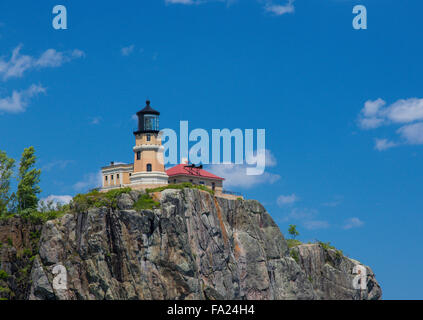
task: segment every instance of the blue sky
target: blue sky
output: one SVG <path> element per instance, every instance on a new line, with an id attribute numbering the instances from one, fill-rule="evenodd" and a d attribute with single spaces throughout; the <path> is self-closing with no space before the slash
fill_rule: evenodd
<path id="1" fill-rule="evenodd" d="M 423 149 L 422 36 L 422 1 L 367 0 L 320 0 L 272 1 L 260 0 L 204 1 L 119 1 L 60 1 L 68 10 L 68 30 L 52 29 L 54 1 L 16 1 L 0 2 L 0 149 L 18 159 L 24 148 L 33 145 L 39 158 L 38 166 L 43 169 L 41 184 L 43 195 L 70 196 L 96 186 L 99 168 L 111 161 L 132 162 L 134 113 L 144 106 L 147 97 L 161 113 L 161 126 L 178 130 L 180 120 L 188 120 L 191 128 L 241 128 L 266 129 L 266 147 L 272 160 L 265 175 L 247 181 L 236 168 L 226 175 L 230 189 L 262 202 L 285 233 L 289 224 L 297 224 L 303 241 L 329 241 L 348 255 L 372 267 L 383 289 L 385 299 L 420 299 L 423 280 L 421 276 L 423 235 L 422 166 Z M 368 9 L 368 30 L 352 29 L 352 7 L 363 3 Z"/>

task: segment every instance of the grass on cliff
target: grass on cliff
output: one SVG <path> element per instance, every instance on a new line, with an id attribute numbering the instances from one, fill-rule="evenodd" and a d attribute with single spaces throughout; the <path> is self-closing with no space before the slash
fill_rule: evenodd
<path id="1" fill-rule="evenodd" d="M 78 194 L 73 198 L 72 203 L 72 207 L 76 207 L 80 211 L 84 211 L 94 207 L 98 208 L 102 207 L 106 207 L 117 208 L 117 200 L 119 196 L 125 193 L 129 193 L 131 190 L 131 188 L 119 188 L 121 189 L 116 189 L 105 192 L 99 192 L 98 190 L 94 190 L 86 194 Z"/>
<path id="2" fill-rule="evenodd" d="M 148 194 L 144 194 L 139 197 L 139 199 L 135 202 L 134 207 L 134 209 L 137 211 L 142 211 L 140 210 L 159 208 L 160 206 L 160 202 L 154 201 L 150 195 Z"/>
<path id="3" fill-rule="evenodd" d="M 208 192 L 212 195 L 214 195 L 214 191 L 207 187 L 203 185 L 198 185 L 187 182 L 183 182 L 185 183 L 175 184 L 171 184 L 151 189 L 146 189 L 146 193 L 160 192 L 167 189 L 177 189 L 181 190 L 185 188 L 197 189 Z"/>
<path id="4" fill-rule="evenodd" d="M 325 242 L 327 243 L 318 240 L 315 242 L 322 246 L 322 248 L 326 250 L 331 249 L 335 251 L 337 257 L 342 257 L 344 256 L 343 251 L 336 248 L 332 245 L 331 246 L 330 242 Z"/>

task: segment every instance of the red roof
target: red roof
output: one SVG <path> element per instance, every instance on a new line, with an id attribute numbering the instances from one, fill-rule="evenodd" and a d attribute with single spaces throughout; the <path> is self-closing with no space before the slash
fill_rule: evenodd
<path id="1" fill-rule="evenodd" d="M 188 165 L 184 164 L 180 164 L 167 170 L 166 169 L 166 173 L 169 177 L 181 175 L 188 176 L 202 177 L 211 179 L 220 180 L 224 180 L 224 178 L 222 178 L 211 173 L 203 169 L 186 167 Z"/>

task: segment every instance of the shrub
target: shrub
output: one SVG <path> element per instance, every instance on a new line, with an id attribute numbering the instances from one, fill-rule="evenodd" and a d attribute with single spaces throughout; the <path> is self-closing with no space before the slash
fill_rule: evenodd
<path id="1" fill-rule="evenodd" d="M 0 280 L 6 280 L 10 277 L 9 276 L 6 271 L 5 271 L 1 269 L 0 270 Z"/>
<path id="2" fill-rule="evenodd" d="M 142 211 L 141 210 L 158 208 L 160 205 L 160 203 L 156 201 L 153 200 L 149 194 L 144 194 L 139 197 L 139 199 L 135 202 L 134 207 L 134 209 L 138 211 Z"/>
<path id="3" fill-rule="evenodd" d="M 203 185 L 197 185 L 187 182 L 183 182 L 185 183 L 175 184 L 171 184 L 164 186 L 159 187 L 151 189 L 146 189 L 146 192 L 149 193 L 156 192 L 160 192 L 167 189 L 182 189 L 186 188 L 197 189 L 202 190 L 208 192 L 212 195 L 214 195 L 214 191 Z"/>
<path id="4" fill-rule="evenodd" d="M 317 240 L 317 242 L 323 249 L 327 250 L 331 249 L 335 251 L 336 256 L 339 258 L 343 257 L 343 251 L 336 248 L 332 245 L 331 246 L 330 242 L 325 242 L 327 243 Z"/>
<path id="5" fill-rule="evenodd" d="M 72 201 L 72 205 L 74 206 L 76 205 L 78 209 L 84 211 L 90 208 L 94 207 L 98 208 L 103 207 L 117 208 L 117 200 L 119 196 L 125 193 L 129 193 L 132 189 L 128 187 L 127 188 L 123 188 L 111 190 L 105 193 L 99 192 L 98 190 L 94 190 L 86 194 L 79 194 L 74 197 Z"/>
<path id="6" fill-rule="evenodd" d="M 295 250 L 291 250 L 290 253 L 291 257 L 298 263 L 299 263 L 299 256 L 297 250 L 293 249 Z"/>
<path id="7" fill-rule="evenodd" d="M 287 243 L 289 248 L 293 248 L 294 247 L 302 244 L 302 242 L 298 240 L 294 239 L 286 239 Z"/>

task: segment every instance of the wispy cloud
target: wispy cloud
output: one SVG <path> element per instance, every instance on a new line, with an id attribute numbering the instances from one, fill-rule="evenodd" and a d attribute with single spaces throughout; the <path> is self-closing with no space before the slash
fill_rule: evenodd
<path id="1" fill-rule="evenodd" d="M 41 170 L 44 171 L 50 171 L 55 168 L 61 169 L 62 170 L 69 166 L 71 164 L 75 162 L 76 161 L 70 160 L 61 160 L 59 161 L 52 161 L 48 163 L 41 167 Z"/>
<path id="2" fill-rule="evenodd" d="M 121 50 L 121 54 L 124 56 L 128 56 L 132 54 L 134 50 L 135 46 L 133 44 L 126 47 L 123 47 Z"/>
<path id="3" fill-rule="evenodd" d="M 331 201 L 326 202 L 322 203 L 322 206 L 329 207 L 336 207 L 340 205 L 343 201 L 344 197 L 342 196 L 335 196 L 333 200 Z"/>
<path id="4" fill-rule="evenodd" d="M 281 207 L 294 204 L 295 202 L 299 201 L 299 197 L 294 194 L 290 194 L 292 195 L 280 195 L 277 199 L 277 204 Z"/>
<path id="5" fill-rule="evenodd" d="M 69 195 L 48 195 L 50 196 L 40 199 L 40 202 L 43 203 L 47 204 L 51 202 L 52 204 L 53 202 L 53 206 L 57 206 L 57 204 L 63 205 L 66 204 L 70 203 L 73 197 Z"/>
<path id="6" fill-rule="evenodd" d="M 315 209 L 301 208 L 293 208 L 288 214 L 281 219 L 278 219 L 282 222 L 287 222 L 292 221 L 301 224 L 305 228 L 309 230 L 314 230 L 326 228 L 330 226 L 329 222 L 324 220 L 318 219 L 319 212 Z"/>
<path id="7" fill-rule="evenodd" d="M 165 0 L 165 3 L 168 4 L 180 4 L 187 5 L 198 4 L 206 2 L 207 1 L 190 0 Z"/>
<path id="8" fill-rule="evenodd" d="M 377 139 L 376 137 L 375 142 L 375 149 L 379 151 L 382 151 L 387 150 L 391 148 L 396 147 L 398 144 L 394 142 L 387 139 Z"/>
<path id="9" fill-rule="evenodd" d="M 102 176 L 101 171 L 94 173 L 85 174 L 82 180 L 74 184 L 74 189 L 78 191 L 85 191 L 89 189 L 100 187 L 102 184 Z"/>
<path id="10" fill-rule="evenodd" d="M 32 69 L 49 68 L 58 67 L 74 59 L 80 58 L 86 56 L 83 51 L 76 49 L 72 51 L 64 52 L 57 51 L 54 49 L 49 49 L 44 52 L 37 58 L 27 55 L 21 54 L 22 45 L 19 45 L 13 49 L 12 54 L 9 60 L 5 60 L 3 56 L 0 59 L 0 75 L 4 81 L 10 78 L 22 77 L 25 72 Z"/>
<path id="11" fill-rule="evenodd" d="M 285 14 L 292 13 L 295 11 L 294 2 L 296 0 L 285 0 L 287 1 L 279 0 L 258 0 L 256 1 L 264 5 L 264 11 L 276 16 L 281 16 Z M 169 5 L 173 4 L 182 5 L 196 5 L 205 4 L 211 2 L 220 2 L 225 3 L 228 7 L 237 0 L 165 0 L 165 3 Z"/>
<path id="12" fill-rule="evenodd" d="M 19 91 L 14 90 L 11 96 L 3 98 L 0 98 L 0 112 L 15 113 L 20 113 L 25 111 L 31 99 L 32 98 L 41 93 L 45 93 L 46 89 L 40 85 L 33 84 L 29 88 L 25 90 Z"/>
<path id="13" fill-rule="evenodd" d="M 384 138 L 379 138 L 375 139 L 375 150 L 382 151 L 398 146 L 406 144 L 417 145 L 423 144 L 423 99 L 415 98 L 401 99 L 388 106 L 384 99 L 380 99 L 366 101 L 363 108 L 360 113 L 358 118 L 359 126 L 365 130 L 375 129 L 384 126 L 402 126 L 394 132 L 398 135 L 398 141 L 394 141 Z"/>
<path id="14" fill-rule="evenodd" d="M 328 221 L 320 220 L 308 220 L 310 221 L 305 221 L 303 224 L 306 229 L 311 230 L 324 229 L 329 228 L 330 225 Z"/>
<path id="15" fill-rule="evenodd" d="M 274 1 L 268 1 L 264 8 L 265 8 L 265 11 L 270 13 L 274 15 L 280 16 L 286 14 L 295 12 L 295 8 L 293 4 L 295 0 L 290 0 L 285 4 L 275 4 Z"/>
<path id="16" fill-rule="evenodd" d="M 348 219 L 345 223 L 343 227 L 345 229 L 350 229 L 360 227 L 364 225 L 364 222 L 360 220 L 360 219 L 356 217 L 351 217 L 353 218 Z"/>
<path id="17" fill-rule="evenodd" d="M 100 124 L 101 120 L 102 122 L 102 117 L 98 116 L 99 117 L 95 117 L 91 118 L 91 119 L 90 123 L 94 125 L 96 125 Z"/>

